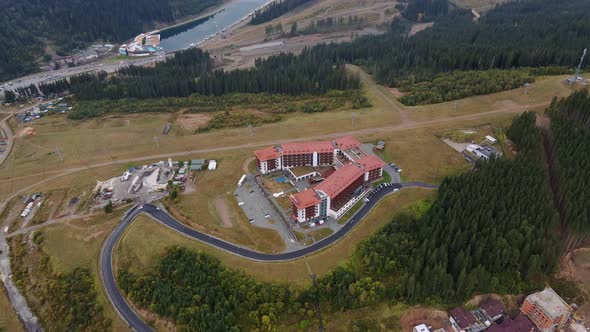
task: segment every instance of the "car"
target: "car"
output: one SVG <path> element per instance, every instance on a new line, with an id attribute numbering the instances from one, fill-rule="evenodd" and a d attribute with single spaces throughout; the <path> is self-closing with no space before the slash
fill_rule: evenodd
<path id="1" fill-rule="evenodd" d="M 399 191 L 399 188 L 396 188 L 392 191 L 395 192 Z"/>
<path id="2" fill-rule="evenodd" d="M 314 227 L 317 225 L 313 222 L 310 222 L 309 225 L 309 227 Z"/>
<path id="3" fill-rule="evenodd" d="M 249 219 L 249 221 L 251 224 L 255 223 L 255 220 L 253 219 Z"/>
<path id="4" fill-rule="evenodd" d="M 390 166 L 395 167 L 396 167 L 396 164 L 394 163 L 389 163 Z"/>
<path id="5" fill-rule="evenodd" d="M 250 190 L 249 192 L 250 194 L 254 193 L 254 190 Z"/>
<path id="6" fill-rule="evenodd" d="M 364 201 L 366 203 L 370 202 L 369 201 L 369 198 L 365 198 Z"/>
<path id="7" fill-rule="evenodd" d="M 238 206 L 242 206 L 246 204 L 244 202 L 240 202 L 239 201 Z"/>
<path id="8" fill-rule="evenodd" d="M 270 214 L 265 214 L 264 218 L 266 219 L 270 218 Z"/>
<path id="9" fill-rule="evenodd" d="M 324 224 L 325 221 L 323 220 L 319 220 L 318 224 L 320 225 Z"/>
<path id="10" fill-rule="evenodd" d="M 155 208 L 159 211 L 161 210 L 159 207 Z"/>

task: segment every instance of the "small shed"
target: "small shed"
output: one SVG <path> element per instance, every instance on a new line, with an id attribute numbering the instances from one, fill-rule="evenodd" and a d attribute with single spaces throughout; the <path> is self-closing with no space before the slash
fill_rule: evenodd
<path id="1" fill-rule="evenodd" d="M 485 139 L 489 142 L 493 144 L 495 144 L 497 141 L 497 139 L 489 135 L 487 135 L 486 137 L 485 135 Z"/>
<path id="2" fill-rule="evenodd" d="M 196 170 L 201 170 L 205 164 L 205 160 L 203 159 L 193 159 L 192 161 L 191 159 L 190 169 L 191 171 Z"/>
<path id="3" fill-rule="evenodd" d="M 378 141 L 376 147 L 377 150 L 382 150 L 384 148 L 385 144 L 385 142 L 383 141 Z"/>
<path id="4" fill-rule="evenodd" d="M 218 163 L 214 160 L 210 160 L 208 166 L 208 170 L 216 170 L 217 164 Z"/>

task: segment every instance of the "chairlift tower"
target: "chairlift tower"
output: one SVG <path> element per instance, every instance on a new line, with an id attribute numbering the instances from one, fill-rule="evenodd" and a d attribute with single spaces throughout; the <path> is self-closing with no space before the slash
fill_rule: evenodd
<path id="1" fill-rule="evenodd" d="M 574 77 L 571 79 L 570 80 L 570 85 L 572 85 L 576 83 L 580 74 L 583 63 L 584 60 L 587 53 L 587 49 L 584 49 L 583 52 L 582 56 L 581 56 L 579 64 L 576 69 Z"/>

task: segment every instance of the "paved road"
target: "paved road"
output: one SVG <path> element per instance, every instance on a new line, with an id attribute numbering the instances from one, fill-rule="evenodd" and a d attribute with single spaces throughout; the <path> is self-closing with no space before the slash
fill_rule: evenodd
<path id="1" fill-rule="evenodd" d="M 235 255 L 256 261 L 274 262 L 295 260 L 325 248 L 336 242 L 352 230 L 358 222 L 362 220 L 375 206 L 382 198 L 404 187 L 415 187 L 434 188 L 438 186 L 417 182 L 405 184 L 395 184 L 390 187 L 385 187 L 376 193 L 372 200 L 366 204 L 338 231 L 332 235 L 307 247 L 295 251 L 277 254 L 268 254 L 259 252 L 233 244 L 212 236 L 203 233 L 188 227 L 178 221 L 164 211 L 151 204 L 133 207 L 123 216 L 122 220 L 109 236 L 105 242 L 101 251 L 100 264 L 101 279 L 111 302 L 119 314 L 134 330 L 142 332 L 152 330 L 131 308 L 124 297 L 118 289 L 113 270 L 112 258 L 116 246 L 126 229 L 140 213 L 145 213 L 166 226 L 184 235 Z"/>

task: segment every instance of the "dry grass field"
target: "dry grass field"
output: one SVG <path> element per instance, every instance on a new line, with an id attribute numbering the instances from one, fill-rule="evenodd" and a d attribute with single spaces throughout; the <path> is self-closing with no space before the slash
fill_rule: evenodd
<path id="1" fill-rule="evenodd" d="M 171 230 L 147 217 L 139 217 L 128 229 L 122 238 L 117 249 L 118 266 L 126 266 L 136 272 L 142 272 L 153 268 L 167 248 L 173 246 L 182 246 L 208 253 L 220 259 L 227 267 L 244 272 L 262 280 L 283 282 L 300 285 L 305 285 L 310 282 L 309 273 L 315 273 L 319 275 L 327 272 L 339 264 L 344 264 L 361 241 L 391 220 L 393 216 L 419 200 L 432 197 L 434 191 L 419 189 L 407 189 L 384 199 L 381 203 L 342 240 L 322 251 L 298 260 L 276 263 L 256 262 L 233 255 L 188 238 Z"/>
<path id="2" fill-rule="evenodd" d="M 478 10 L 487 10 L 491 9 L 496 5 L 507 1 L 509 0 L 452 0 L 450 1 L 459 7 L 466 8 L 472 8 Z"/>
<path id="3" fill-rule="evenodd" d="M 94 279 L 94 284 L 98 293 L 99 300 L 105 311 L 105 316 L 112 320 L 113 331 L 122 331 L 126 330 L 126 325 L 115 312 L 110 303 L 104 290 L 98 271 L 98 262 L 102 245 L 104 240 L 120 220 L 122 211 L 108 215 L 102 215 L 97 217 L 72 221 L 68 223 L 52 225 L 43 229 L 42 232 L 44 239 L 42 246 L 43 250 L 50 256 L 50 261 L 54 270 L 62 272 L 68 272 L 77 267 L 84 267 L 90 270 Z"/>
<path id="4" fill-rule="evenodd" d="M 10 303 L 7 295 L 2 285 L 2 289 L 0 289 L 0 331 L 11 331 L 18 332 L 25 331 Z"/>

